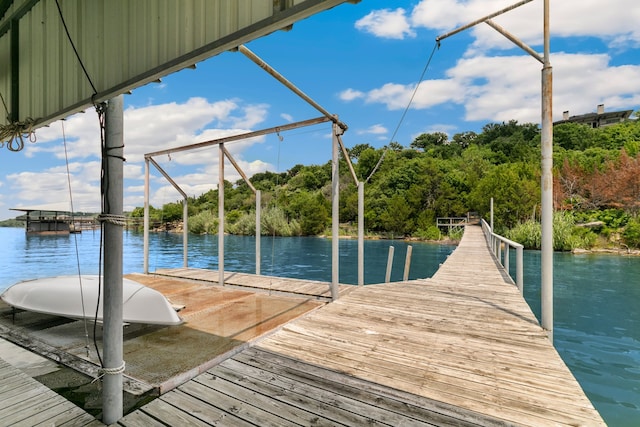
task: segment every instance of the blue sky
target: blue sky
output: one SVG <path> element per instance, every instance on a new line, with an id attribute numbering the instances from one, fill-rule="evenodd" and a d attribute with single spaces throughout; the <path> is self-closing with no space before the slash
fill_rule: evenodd
<path id="1" fill-rule="evenodd" d="M 348 147 L 365 143 L 381 148 L 393 140 L 407 147 L 421 133 L 439 131 L 450 134 L 480 130 L 486 123 L 508 121 L 540 123 L 540 63 L 484 23 L 441 42 L 417 91 L 415 87 L 433 50 L 436 36 L 515 3 L 511 0 L 400 0 L 396 1 L 364 0 L 357 4 L 346 3 L 295 24 L 291 31 L 279 31 L 247 44 L 250 49 L 331 113 L 336 114 L 350 127 L 342 138 Z M 227 52 L 199 63 L 195 70 L 183 70 L 125 95 L 125 210 L 143 205 L 144 153 L 313 118 L 322 115 L 239 52 Z M 554 72 L 554 120 L 567 110 L 573 115 L 595 112 L 597 104 L 604 104 L 607 111 L 640 108 L 640 10 L 637 0 L 587 1 L 551 1 L 551 62 Z M 0 220 L 17 216 L 12 207 L 59 205 L 70 207 L 70 200 L 61 121 L 36 131 L 37 141 L 18 153 L 0 150 Z M 325 124 L 260 138 L 226 145 L 248 176 L 266 170 L 282 172 L 297 164 L 323 164 L 331 159 L 331 125 Z M 94 110 L 72 116 L 64 122 L 74 210 L 98 212 L 100 208 L 100 167 L 98 122 Z M 218 154 L 216 148 L 156 158 L 189 195 L 197 196 L 217 186 Z M 542 0 L 536 0 L 494 20 L 537 51 L 542 52 Z M 181 199 L 178 193 L 152 169 L 151 202 L 155 207 Z M 226 178 L 233 182 L 241 177 L 228 164 Z M 415 97 L 402 123 L 401 116 L 415 90 Z"/>

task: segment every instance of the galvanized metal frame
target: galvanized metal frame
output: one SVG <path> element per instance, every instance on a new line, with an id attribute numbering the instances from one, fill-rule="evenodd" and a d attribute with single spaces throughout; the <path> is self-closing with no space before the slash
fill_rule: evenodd
<path id="1" fill-rule="evenodd" d="M 256 274 L 261 274 L 261 242 L 260 238 L 261 232 L 261 191 L 255 188 L 244 171 L 225 147 L 226 143 L 241 141 L 269 134 L 279 133 L 285 131 L 328 122 L 330 118 L 324 117 L 285 124 L 281 126 L 273 127 L 251 132 L 176 147 L 145 154 L 144 227 L 143 247 L 144 259 L 143 269 L 145 274 L 149 274 L 149 188 L 150 184 L 149 173 L 149 163 L 153 164 L 168 181 L 180 192 L 184 199 L 184 210 L 183 214 L 184 226 L 183 247 L 184 267 L 188 266 L 187 225 L 187 195 L 170 176 L 153 158 L 162 155 L 169 155 L 173 153 L 194 150 L 217 145 L 219 149 L 218 208 L 219 223 L 218 238 L 218 262 L 219 284 L 224 285 L 224 177 L 224 159 L 228 159 L 256 196 Z"/>

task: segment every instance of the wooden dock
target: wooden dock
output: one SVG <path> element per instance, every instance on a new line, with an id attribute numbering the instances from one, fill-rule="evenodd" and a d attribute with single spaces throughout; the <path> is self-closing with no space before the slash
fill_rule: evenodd
<path id="1" fill-rule="evenodd" d="M 21 371 L 0 358 L 0 425 L 7 426 L 33 426 L 37 425 L 52 426 L 87 426 L 91 427 L 104 425 L 91 415 Z"/>
<path id="2" fill-rule="evenodd" d="M 510 278 L 499 267 L 486 246 L 480 227 L 468 225 L 460 245 L 431 279 L 358 287 L 340 299 L 290 322 L 274 333 L 125 417 L 118 423 L 122 426 L 153 425 L 450 425 L 605 426 L 604 422 L 554 348 Z"/>
<path id="3" fill-rule="evenodd" d="M 242 289 L 257 290 L 271 293 L 304 297 L 310 297 L 325 300 L 331 300 L 330 283 L 321 281 L 287 278 L 243 273 L 233 272 L 224 272 L 224 286 Z M 219 278 L 217 270 L 211 270 L 196 268 L 175 268 L 171 269 L 157 269 L 152 275 L 168 276 L 175 278 L 196 280 L 195 281 L 218 285 Z M 354 287 L 350 285 L 339 285 L 338 290 L 340 297 L 351 291 Z"/>

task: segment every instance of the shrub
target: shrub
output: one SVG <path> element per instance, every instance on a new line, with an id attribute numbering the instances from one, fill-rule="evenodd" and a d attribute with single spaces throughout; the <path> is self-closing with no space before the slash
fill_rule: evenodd
<path id="1" fill-rule="evenodd" d="M 426 229 L 420 229 L 416 231 L 415 236 L 423 240 L 436 240 L 436 241 L 441 239 L 441 232 L 437 226 L 432 225 L 427 227 Z"/>
<path id="2" fill-rule="evenodd" d="M 628 222 L 622 235 L 624 241 L 628 246 L 638 248 L 636 247 L 640 247 L 640 222 L 636 217 Z"/>
<path id="3" fill-rule="evenodd" d="M 189 232 L 196 234 L 217 234 L 218 224 L 218 218 L 209 211 L 203 211 L 199 213 L 188 218 L 188 228 Z"/>
<path id="4" fill-rule="evenodd" d="M 235 223 L 228 226 L 228 232 L 232 234 L 241 235 L 255 235 L 256 231 L 255 212 L 246 213 L 239 217 Z"/>
<path id="5" fill-rule="evenodd" d="M 521 244 L 527 249 L 539 249 L 541 246 L 541 224 L 533 220 L 527 220 L 526 222 L 518 224 L 513 228 L 505 233 L 505 237 Z"/>
<path id="6" fill-rule="evenodd" d="M 301 225 L 295 220 L 288 221 L 284 212 L 281 208 L 275 207 L 264 209 L 262 216 L 261 215 L 262 234 L 268 235 L 283 236 L 287 237 L 292 236 L 297 236 L 301 235 Z"/>

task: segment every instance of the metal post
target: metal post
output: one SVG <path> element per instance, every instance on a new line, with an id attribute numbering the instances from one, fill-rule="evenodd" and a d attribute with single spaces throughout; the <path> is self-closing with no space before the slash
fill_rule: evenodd
<path id="1" fill-rule="evenodd" d="M 224 144 L 220 143 L 219 146 L 219 172 L 218 195 L 218 219 L 219 223 L 218 234 L 218 269 L 219 277 L 218 281 L 219 285 L 224 286 L 224 218 L 225 214 L 224 207 L 224 162 L 225 158 L 224 149 Z"/>
<path id="2" fill-rule="evenodd" d="M 150 191 L 149 186 L 150 185 L 149 178 L 149 160 L 145 157 L 145 176 L 144 201 L 143 244 L 143 271 L 145 275 L 149 273 L 149 218 L 150 213 L 149 204 L 149 195 Z"/>
<path id="3" fill-rule="evenodd" d="M 186 268 L 188 267 L 188 201 L 186 197 L 183 200 L 183 267 Z"/>
<path id="4" fill-rule="evenodd" d="M 541 313 L 542 327 L 548 331 L 549 338 L 553 343 L 553 177 L 552 173 L 553 159 L 553 133 L 552 110 L 552 68 L 550 64 L 549 7 L 549 0 L 544 0 L 544 65 L 542 71 L 542 115 L 541 146 L 542 156 L 541 165 L 542 171 L 541 228 Z"/>
<path id="5" fill-rule="evenodd" d="M 358 182 L 358 285 L 363 286 L 365 281 L 364 274 L 364 188 L 365 182 Z"/>
<path id="6" fill-rule="evenodd" d="M 104 368 L 108 370 L 103 379 L 103 422 L 108 425 L 113 424 L 123 416 L 123 373 L 124 369 L 123 354 L 123 284 L 123 236 L 122 225 L 109 221 L 104 222 L 104 273 L 103 358 Z M 102 154 L 105 167 L 106 194 L 103 213 L 108 217 L 123 216 L 123 94 L 108 101 L 105 120 L 105 149 Z"/>
<path id="7" fill-rule="evenodd" d="M 337 136 L 338 132 L 338 127 L 335 122 L 332 127 L 333 132 L 332 143 L 332 273 L 331 294 L 334 301 L 338 299 L 339 295 L 338 289 L 339 283 L 339 144 Z"/>
<path id="8" fill-rule="evenodd" d="M 408 245 L 407 250 L 405 261 L 404 272 L 403 277 L 403 281 L 407 281 L 408 280 L 410 267 L 412 252 L 412 246 Z"/>
<path id="9" fill-rule="evenodd" d="M 509 273 L 510 263 L 509 256 L 510 250 L 510 246 L 509 244 L 505 242 L 504 246 L 504 250 L 503 265 L 507 273 L 508 275 Z"/>
<path id="10" fill-rule="evenodd" d="M 494 201 L 493 197 L 491 197 L 490 202 L 490 222 L 491 232 L 495 231 L 494 230 Z"/>
<path id="11" fill-rule="evenodd" d="M 522 245 L 516 246 L 516 284 L 520 292 L 523 296 L 523 249 Z"/>
<path id="12" fill-rule="evenodd" d="M 255 259 L 256 267 L 256 275 L 261 275 L 261 190 L 256 190 L 255 197 L 256 195 L 256 226 L 255 224 L 256 232 L 256 261 Z"/>
<path id="13" fill-rule="evenodd" d="M 385 278 L 385 283 L 389 283 L 391 279 L 392 266 L 394 254 L 394 248 L 395 247 L 391 246 L 389 248 L 387 264 Z"/>

